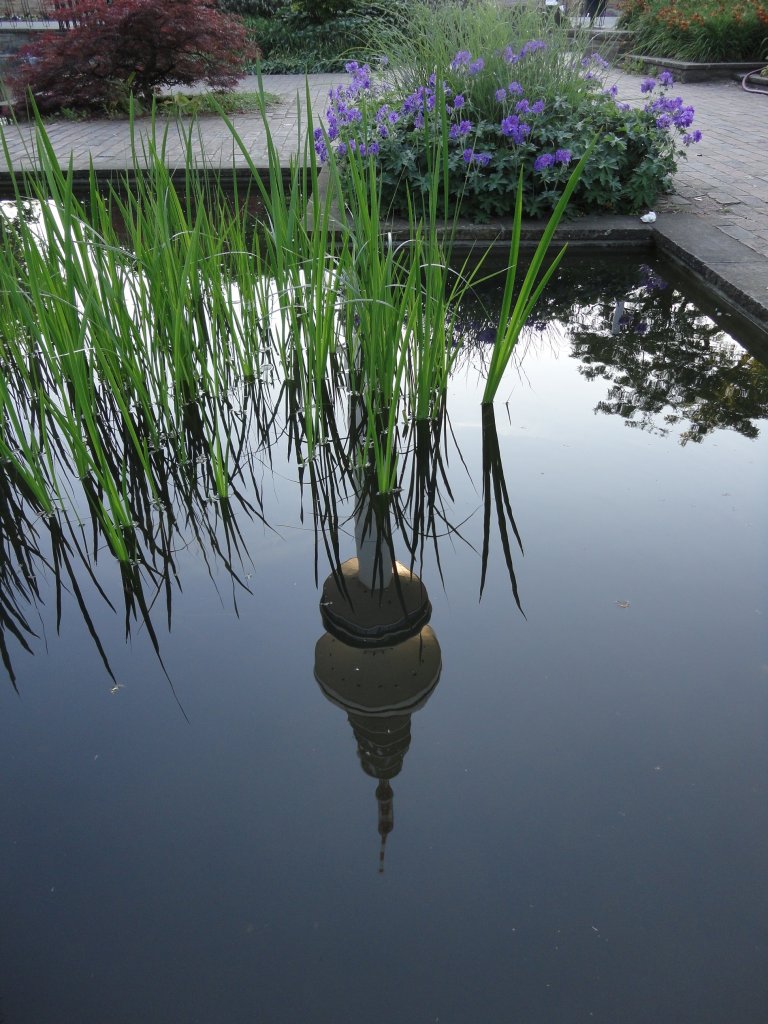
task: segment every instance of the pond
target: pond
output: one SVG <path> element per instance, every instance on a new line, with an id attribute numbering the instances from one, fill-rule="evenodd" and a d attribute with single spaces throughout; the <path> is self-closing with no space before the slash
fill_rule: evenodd
<path id="1" fill-rule="evenodd" d="M 403 435 L 399 491 L 377 519 L 402 568 L 385 601 L 342 583 L 341 563 L 355 556 L 355 474 L 338 477 L 330 443 L 311 465 L 297 466 L 289 427 L 264 424 L 243 391 L 237 411 L 243 434 L 231 500 L 217 501 L 203 462 L 194 487 L 174 492 L 172 510 L 131 484 L 142 557 L 121 570 L 87 515 L 36 519 L 4 479 L 2 620 L 9 678 L 0 691 L 2 881 L 0 885 L 0 1009 L 7 1024 L 209 1024 L 553 1022 L 763 1022 L 768 1004 L 765 859 L 768 852 L 768 654 L 765 631 L 768 369 L 707 317 L 664 266 L 602 265 L 590 258 L 551 292 L 502 382 L 493 418 L 481 411 L 482 373 L 494 295 L 464 309 L 456 328 L 468 343 L 454 370 L 445 416 L 422 434 Z M 389 615 L 400 628 L 365 646 Z"/>

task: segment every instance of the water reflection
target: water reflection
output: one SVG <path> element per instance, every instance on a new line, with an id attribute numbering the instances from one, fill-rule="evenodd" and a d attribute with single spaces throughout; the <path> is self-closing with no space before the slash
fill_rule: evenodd
<path id="1" fill-rule="evenodd" d="M 249 523 L 272 531 L 265 484 L 276 466 L 294 465 L 302 522 L 308 521 L 314 535 L 314 575 L 317 586 L 330 569 L 337 610 L 351 597 L 362 564 L 367 587 L 395 594 L 403 609 L 428 555 L 442 581 L 444 545 L 467 545 L 479 551 L 479 589 L 482 596 L 498 542 L 514 598 L 522 611 L 514 560 L 523 543 L 515 521 L 493 409 L 482 415 L 482 480 L 474 480 L 455 438 L 445 405 L 428 421 L 395 423 L 393 442 L 397 485 L 390 495 L 378 495 L 360 446 L 367 433 L 357 414 L 325 394 L 319 405 L 323 439 L 307 459 L 305 412 L 293 388 L 258 379 L 212 394 L 201 390 L 168 408 L 161 424 L 144 422 L 138 409 L 130 428 L 106 391 L 95 404 L 88 428 L 104 458 L 97 473 L 90 463 L 82 472 L 54 431 L 56 417 L 43 417 L 37 405 L 47 400 L 46 369 L 31 349 L 25 362 L 7 367 L 2 382 L 12 399 L 4 408 L 19 412 L 19 422 L 3 424 L 6 435 L 51 454 L 38 460 L 47 491 L 42 497 L 22 473 L 11 443 L 0 479 L 0 657 L 12 684 L 17 685 L 14 650 L 33 653 L 42 641 L 37 621 L 46 592 L 40 580 L 52 581 L 57 631 L 72 612 L 81 617 L 111 682 L 117 684 L 109 650 L 97 632 L 94 605 L 98 602 L 123 618 L 126 640 L 138 629 L 146 634 L 164 672 L 160 637 L 171 630 L 174 595 L 183 584 L 184 560 L 179 553 L 193 544 L 211 580 L 226 578 L 231 606 L 239 614 L 241 598 L 252 595 Z M 538 326 L 569 323 L 571 351 L 583 376 L 610 382 L 610 390 L 596 408 L 656 434 L 679 428 L 681 441 L 700 441 L 721 427 L 755 438 L 759 419 L 768 417 L 768 369 L 729 339 L 693 303 L 649 268 L 637 268 L 587 277 L 566 273 L 569 291 L 546 294 Z M 464 371 L 484 356 L 483 336 L 493 316 L 489 297 L 463 313 Z M 480 496 L 482 538 L 467 523 L 478 507 L 458 510 L 453 497 L 463 474 Z M 416 602 L 406 631 L 425 628 L 430 613 Z M 323 612 L 329 632 L 346 635 L 326 603 Z M 345 562 L 350 535 L 357 537 L 357 570 Z M 396 545 L 402 565 L 391 577 Z M 38 439 L 45 418 L 45 445 Z M 117 505 L 130 513 L 116 518 Z"/>
<path id="2" fill-rule="evenodd" d="M 332 572 L 323 585 L 320 609 L 325 631 L 315 647 L 315 676 L 326 698 L 346 712 L 356 740 L 359 760 L 364 773 L 377 780 L 378 830 L 380 837 L 379 871 L 383 873 L 386 838 L 394 829 L 394 795 L 391 782 L 400 772 L 411 741 L 411 715 L 425 705 L 438 683 L 441 670 L 441 650 L 435 634 L 428 624 L 432 610 L 426 588 L 418 576 L 394 559 L 390 515 L 391 499 L 379 500 L 374 514 L 371 492 L 366 490 L 356 510 L 355 556 L 342 563 L 339 572 Z"/>
<path id="3" fill-rule="evenodd" d="M 695 302 L 649 265 L 630 267 L 620 263 L 597 265 L 588 276 L 577 266 L 561 267 L 559 282 L 543 295 L 527 340 L 555 331 L 570 344 L 570 355 L 580 363 L 579 373 L 589 380 L 605 380 L 610 385 L 605 398 L 596 404 L 595 412 L 622 417 L 629 427 L 664 436 L 675 428 L 680 444 L 699 443 L 719 429 L 729 429 L 751 439 L 759 435 L 758 421 L 768 417 L 768 369 L 760 359 L 734 342 Z M 491 299 L 467 311 L 463 324 L 464 340 L 481 348 L 494 327 Z"/>

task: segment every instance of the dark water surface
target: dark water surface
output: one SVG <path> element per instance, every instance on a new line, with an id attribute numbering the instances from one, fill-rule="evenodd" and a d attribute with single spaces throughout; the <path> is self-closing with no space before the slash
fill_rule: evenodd
<path id="1" fill-rule="evenodd" d="M 324 633 L 320 588 L 330 569 L 321 551 L 315 585 L 314 531 L 293 464 L 256 465 L 269 525 L 239 516 L 247 553 L 235 566 L 249 592 L 192 535 L 176 548 L 170 633 L 163 594 L 151 611 L 162 657 L 183 715 L 142 624 L 133 624 L 126 643 L 119 578 L 104 551 L 93 570 L 118 611 L 112 612 L 84 573 L 80 585 L 119 687 L 110 679 L 75 601 L 65 595 L 58 634 L 53 573 L 40 569 L 33 657 L 9 640 L 19 691 L 0 685 L 0 837 L 0 1018 L 7 1024 L 434 1024 L 679 1024 L 762 1024 L 768 1017 L 768 651 L 766 642 L 767 372 L 677 294 L 634 272 L 637 286 L 617 314 L 618 287 L 552 304 L 502 387 L 495 409 L 502 468 L 525 555 L 512 551 L 524 617 L 516 606 L 492 506 L 488 576 L 479 601 L 483 536 L 483 440 L 477 360 L 468 360 L 449 397 L 449 519 L 462 531 L 439 542 L 442 578 L 432 546 L 415 567 L 427 588 L 443 671 L 425 703 L 414 679 L 424 661 L 424 646 L 402 652 L 396 676 L 420 707 L 408 718 L 392 718 L 387 752 L 365 745 L 382 721 L 331 703 L 315 677 L 316 646 Z M 356 553 L 351 523 L 341 537 L 342 560 Z M 394 827 L 391 831 L 387 788 L 363 768 L 392 780 Z M 351 652 L 348 665 L 365 675 L 372 656 Z M 377 785 L 387 843 L 381 873 Z M 473 312 L 467 331 L 482 338 L 487 325 Z M 360 704 L 374 698 L 362 678 Z"/>

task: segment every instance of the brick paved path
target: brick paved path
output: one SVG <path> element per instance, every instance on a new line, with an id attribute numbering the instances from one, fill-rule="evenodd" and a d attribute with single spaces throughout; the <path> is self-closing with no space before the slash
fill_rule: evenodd
<path id="1" fill-rule="evenodd" d="M 694 127 L 703 131 L 702 143 L 688 147 L 688 159 L 682 161 L 676 178 L 674 195 L 660 198 L 654 208 L 660 216 L 678 211 L 698 215 L 718 230 L 741 242 L 759 254 L 768 255 L 768 96 L 745 92 L 737 81 L 682 84 L 673 88 L 672 93 L 681 95 L 686 103 L 694 106 L 696 113 Z M 620 95 L 629 101 L 639 93 L 640 76 L 623 75 L 619 80 Z"/>
<path id="2" fill-rule="evenodd" d="M 725 233 L 761 255 L 768 254 L 768 96 L 744 92 L 737 82 L 680 85 L 676 91 L 697 109 L 695 125 L 705 134 L 701 145 L 691 146 L 677 176 L 675 195 L 659 199 L 655 209 L 661 219 L 680 211 L 697 215 L 718 231 Z M 48 129 L 56 153 L 65 165 L 72 156 L 76 169 L 86 169 L 90 157 L 97 169 L 120 167 L 130 158 L 129 126 L 123 121 L 93 121 L 85 123 L 55 122 Z M 281 97 L 268 114 L 273 138 L 283 160 L 296 151 L 298 110 L 304 108 L 305 84 L 304 76 L 264 76 L 265 88 Z M 196 152 L 204 152 L 208 162 L 232 164 L 233 144 L 229 131 L 214 118 L 203 118 L 195 142 Z M 1 128 L 15 167 L 30 167 L 33 159 L 29 126 Z M 258 115 L 238 115 L 234 120 L 257 165 L 263 163 L 265 152 L 264 130 Z M 311 75 L 308 83 L 314 112 L 323 112 L 328 89 L 346 75 Z M 640 76 L 623 75 L 619 80 L 621 97 L 632 100 L 639 96 Z M 183 147 L 173 130 L 168 145 L 169 163 L 183 164 Z M 245 79 L 240 88 L 254 88 L 254 79 Z M 235 155 L 236 163 L 243 164 L 242 156 Z M 143 122 L 142 131 L 148 131 L 148 122 Z"/>
<path id="3" fill-rule="evenodd" d="M 49 137 L 60 162 L 66 166 L 71 155 L 75 170 L 87 170 L 91 158 L 96 171 L 123 167 L 131 162 L 130 125 L 124 120 L 92 120 L 87 122 L 53 121 L 46 126 Z M 278 96 L 278 101 L 269 108 L 270 130 L 280 157 L 287 163 L 290 156 L 297 151 L 299 111 L 306 107 L 306 78 L 298 75 L 264 76 L 264 89 Z M 233 139 L 227 127 L 216 117 L 199 118 L 192 141 L 196 157 L 204 156 L 209 164 L 231 166 L 233 159 Z M 34 167 L 34 129 L 28 125 L 5 125 L 0 129 L 7 143 L 13 166 L 17 169 Z M 257 166 L 266 166 L 266 139 L 261 116 L 256 113 L 235 116 L 236 126 Z M 310 96 L 313 111 L 324 112 L 329 88 L 348 78 L 344 73 L 332 75 L 312 75 L 309 80 Z M 167 140 L 168 163 L 172 166 L 183 166 L 185 150 L 182 137 L 173 124 Z M 137 121 L 137 143 L 151 132 L 150 120 L 145 118 Z M 256 78 L 250 77 L 242 80 L 238 87 L 243 90 L 257 90 Z M 234 155 L 235 166 L 245 166 L 245 158 L 239 152 Z M 158 121 L 157 137 L 162 134 L 165 122 Z"/>

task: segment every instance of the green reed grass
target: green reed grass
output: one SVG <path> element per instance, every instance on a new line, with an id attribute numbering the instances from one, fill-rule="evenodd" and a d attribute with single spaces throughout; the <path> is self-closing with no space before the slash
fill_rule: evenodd
<path id="1" fill-rule="evenodd" d="M 562 246 L 548 267 L 543 267 L 556 230 L 592 151 L 591 145 L 572 172 L 560 198 L 548 221 L 531 259 L 520 287 L 516 288 L 522 225 L 523 171 L 521 171 L 517 189 L 515 214 L 500 315 L 486 378 L 482 401 L 484 406 L 493 402 L 520 335 L 542 293 L 556 270 L 565 253 L 567 246 Z"/>
<path id="2" fill-rule="evenodd" d="M 258 169 L 232 122 L 221 114 L 253 177 L 251 192 L 226 196 L 213 170 L 196 160 L 192 125 L 184 130 L 183 188 L 168 168 L 168 125 L 141 135 L 132 121 L 132 161 L 125 178 L 106 192 L 91 168 L 86 202 L 78 199 L 73 167 L 60 168 L 43 124 L 37 121 L 38 171 L 15 176 L 16 216 L 11 229 L 15 243 L 0 250 L 0 362 L 10 370 L 0 392 L 0 455 L 44 514 L 72 501 L 78 477 L 92 512 L 115 556 L 126 564 L 134 557 L 131 473 L 143 472 L 153 501 L 164 501 L 168 487 L 158 452 L 190 470 L 202 463 L 214 498 L 229 500 L 242 443 L 231 393 L 246 381 L 267 391 L 273 386 L 291 388 L 302 460 L 312 460 L 328 437 L 328 407 L 343 390 L 362 396 L 366 414 L 362 461 L 372 459 L 380 494 L 397 487 L 398 426 L 406 420 L 426 421 L 440 414 L 456 353 L 453 316 L 478 271 L 451 269 L 454 224 L 445 224 L 447 127 L 431 148 L 428 202 L 409 206 L 409 241 L 395 245 L 389 236 L 379 177 L 373 160 L 356 155 L 342 167 L 334 156 L 320 168 L 313 148 L 311 103 L 306 92 L 306 120 L 298 127 L 296 159 L 284 170 L 262 109 L 268 156 L 266 171 Z M 539 276 L 546 249 L 575 182 L 573 177 L 512 307 L 520 236 L 519 209 L 508 270 L 503 322 L 499 330 L 484 400 L 491 401 L 519 330 L 554 268 Z M 254 194 L 261 212 L 256 223 L 246 210 Z M 37 200 L 35 217 L 24 216 L 30 197 Z"/>

